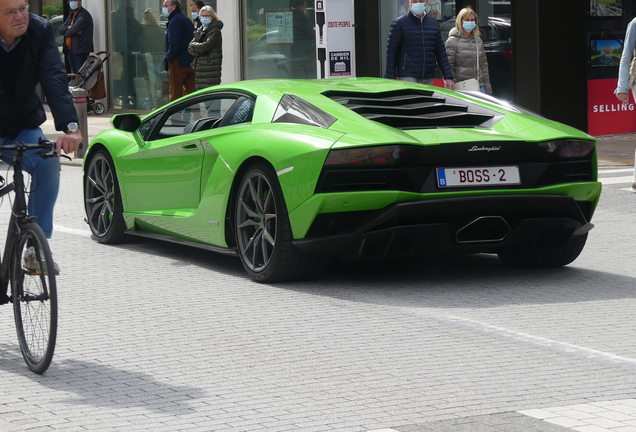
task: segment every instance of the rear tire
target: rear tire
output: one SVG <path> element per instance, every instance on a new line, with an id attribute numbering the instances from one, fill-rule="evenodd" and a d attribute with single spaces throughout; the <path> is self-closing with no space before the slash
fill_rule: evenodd
<path id="1" fill-rule="evenodd" d="M 10 279 L 15 322 L 20 347 L 24 360 L 31 371 L 40 374 L 47 370 L 52 360 L 56 341 L 58 312 L 57 307 L 57 294 L 54 264 L 46 237 L 41 227 L 34 223 L 28 223 L 23 226 L 15 253 L 12 259 Z M 30 246 L 35 251 L 35 258 L 27 263 L 22 259 Z"/>
<path id="2" fill-rule="evenodd" d="M 283 195 L 275 173 L 267 164 L 259 163 L 249 168 L 241 180 L 235 202 L 234 211 L 235 233 L 239 256 L 248 275 L 255 281 L 268 283 L 315 278 L 321 274 L 329 262 L 329 257 L 303 253 L 292 244 L 293 237 L 290 223 Z"/>
<path id="3" fill-rule="evenodd" d="M 559 267 L 567 265 L 576 260 L 584 248 L 588 233 L 571 239 L 563 244 L 551 247 L 530 247 L 526 249 L 519 248 L 506 250 L 498 252 L 499 258 L 506 264 L 514 267 L 527 268 L 542 268 Z"/>
<path id="4" fill-rule="evenodd" d="M 125 238 L 125 225 L 123 217 L 123 206 L 114 164 L 110 155 L 105 149 L 100 149 L 91 158 L 84 176 L 84 187 L 85 207 L 88 223 L 93 234 L 98 242 L 108 244 L 121 243 Z"/>

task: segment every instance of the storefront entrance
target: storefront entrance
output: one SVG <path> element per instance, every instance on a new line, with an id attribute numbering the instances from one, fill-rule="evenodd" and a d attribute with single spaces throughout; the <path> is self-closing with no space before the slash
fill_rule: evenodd
<path id="1" fill-rule="evenodd" d="M 243 79 L 267 78 L 304 79 L 316 78 L 316 31 L 321 32 L 322 26 L 316 23 L 317 0 L 243 0 L 244 21 Z M 355 57 L 357 76 L 385 76 L 386 43 L 392 21 L 409 10 L 408 0 L 354 0 L 355 18 Z M 494 96 L 512 100 L 512 39 L 509 1 L 478 0 L 477 11 L 480 16 L 480 28 L 486 48 Z M 444 38 L 455 24 L 456 9 L 463 7 L 461 3 L 451 0 L 428 0 L 427 13 L 435 17 L 440 24 Z"/>
<path id="2" fill-rule="evenodd" d="M 109 38 L 108 43 L 111 56 L 106 65 L 109 69 L 110 109 L 116 110 L 150 111 L 169 102 L 169 80 L 163 65 L 167 19 L 161 12 L 161 3 L 153 0 L 106 0 L 107 10 L 111 11 L 108 17 Z M 192 0 L 181 0 L 181 9 L 189 18 Z M 216 0 L 204 0 L 205 4 L 216 7 Z"/>

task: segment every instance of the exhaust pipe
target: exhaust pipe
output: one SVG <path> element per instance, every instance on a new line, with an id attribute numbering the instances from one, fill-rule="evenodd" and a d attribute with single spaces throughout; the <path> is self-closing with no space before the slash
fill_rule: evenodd
<path id="1" fill-rule="evenodd" d="M 511 229 L 507 222 L 501 216 L 482 216 L 474 219 L 456 232 L 456 242 L 461 243 L 500 242 L 510 233 Z"/>

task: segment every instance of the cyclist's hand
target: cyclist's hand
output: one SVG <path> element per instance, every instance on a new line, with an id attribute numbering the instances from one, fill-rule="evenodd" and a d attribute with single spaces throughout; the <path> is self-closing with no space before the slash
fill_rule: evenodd
<path id="1" fill-rule="evenodd" d="M 68 134 L 62 135 L 56 140 L 57 154 L 60 157 L 62 149 L 66 154 L 76 151 L 80 146 L 82 142 L 82 136 L 80 131 L 75 132 L 69 132 Z"/>

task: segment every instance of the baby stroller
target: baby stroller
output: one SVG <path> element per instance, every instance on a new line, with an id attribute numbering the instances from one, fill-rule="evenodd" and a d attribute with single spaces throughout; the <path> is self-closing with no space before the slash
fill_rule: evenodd
<path id="1" fill-rule="evenodd" d="M 106 97 L 104 78 L 104 73 L 102 67 L 104 62 L 109 58 L 110 54 L 108 51 L 101 51 L 94 54 L 90 54 L 81 67 L 78 74 L 67 74 L 70 79 L 69 83 L 69 87 L 81 88 L 87 91 L 87 113 L 92 111 L 97 115 L 102 115 L 105 111 L 105 106 L 100 102 L 95 102 L 96 99 L 101 99 Z"/>

